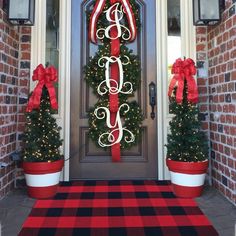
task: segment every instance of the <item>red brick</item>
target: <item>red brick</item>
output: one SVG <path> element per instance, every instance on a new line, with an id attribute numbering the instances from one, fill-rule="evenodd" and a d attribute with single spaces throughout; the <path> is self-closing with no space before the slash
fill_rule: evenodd
<path id="1" fill-rule="evenodd" d="M 30 44 L 21 44 L 21 51 L 26 51 L 30 52 L 31 46 L 30 48 Z"/>
<path id="2" fill-rule="evenodd" d="M 206 103 L 208 101 L 208 97 L 206 96 L 203 96 L 199 97 L 199 102 L 202 103 Z"/>
<path id="3" fill-rule="evenodd" d="M 218 147 L 219 147 L 219 151 L 220 153 L 224 153 L 224 146 L 221 144 L 219 144 Z"/>
<path id="4" fill-rule="evenodd" d="M 196 28 L 197 32 L 196 30 L 197 34 L 206 34 L 206 27 L 198 27 Z"/>
<path id="5" fill-rule="evenodd" d="M 206 45 L 204 44 L 200 44 L 198 45 L 197 46 L 197 51 L 204 51 L 206 49 Z"/>
<path id="6" fill-rule="evenodd" d="M 236 112 L 236 105 L 234 104 L 229 104 L 229 112 L 234 113 Z"/>
<path id="7" fill-rule="evenodd" d="M 214 67 L 210 68 L 209 72 L 210 70 L 210 75 L 214 75 L 215 73 L 215 67 Z"/>
<path id="8" fill-rule="evenodd" d="M 230 31 L 230 37 L 234 37 L 236 34 L 236 28 L 234 26 Z"/>
<path id="9" fill-rule="evenodd" d="M 232 50 L 230 55 L 232 59 L 235 59 L 236 57 L 236 49 L 235 49 L 233 50 Z"/>
<path id="10" fill-rule="evenodd" d="M 234 65 L 233 61 L 229 61 L 228 63 L 227 61 L 227 70 L 229 71 L 233 70 L 234 66 Z"/>
<path id="11" fill-rule="evenodd" d="M 231 50 L 233 46 L 233 44 L 232 40 L 231 40 L 227 42 L 227 50 Z"/>
<path id="12" fill-rule="evenodd" d="M 4 43 L 2 42 L 0 42 L 0 49 L 1 51 L 4 50 Z"/>
<path id="13" fill-rule="evenodd" d="M 198 88 L 199 93 L 202 94 L 206 94 L 207 92 L 207 88 L 205 87 L 202 87 Z"/>
<path id="14" fill-rule="evenodd" d="M 230 57 L 230 53 L 228 52 L 227 51 L 224 55 L 224 62 L 228 61 Z"/>
<path id="15" fill-rule="evenodd" d="M 208 105 L 200 105 L 200 112 L 207 112 L 208 110 Z"/>
<path id="16" fill-rule="evenodd" d="M 234 158 L 236 158 L 236 149 L 231 149 L 231 153 Z M 234 168 L 236 169 L 236 161 L 235 164 Z"/>
<path id="17" fill-rule="evenodd" d="M 19 80 L 20 84 L 18 85 L 22 86 L 24 86 L 28 87 L 29 81 L 29 79 L 21 79 Z"/>
<path id="18" fill-rule="evenodd" d="M 208 53 L 209 57 L 214 57 L 215 55 L 214 50 L 210 50 Z"/>
<path id="19" fill-rule="evenodd" d="M 223 39 L 222 35 L 221 35 L 217 37 L 217 44 L 220 45 L 221 44 Z"/>
<path id="20" fill-rule="evenodd" d="M 221 135 L 221 143 L 224 143 L 225 145 L 226 141 L 226 136 L 225 135 Z"/>
<path id="21" fill-rule="evenodd" d="M 20 122 L 24 123 L 26 120 L 25 115 L 23 114 L 19 114 L 18 117 L 18 122 Z"/>
<path id="22" fill-rule="evenodd" d="M 231 78 L 232 80 L 236 80 L 236 71 L 232 71 L 231 74 Z"/>
<path id="23" fill-rule="evenodd" d="M 232 180 L 236 181 L 236 171 L 234 170 L 232 170 L 231 173 Z"/>
<path id="24" fill-rule="evenodd" d="M 206 85 L 206 79 L 200 78 L 197 79 L 197 84 L 200 85 Z"/>
<path id="25" fill-rule="evenodd" d="M 21 60 L 30 60 L 30 53 L 29 52 L 27 53 L 28 52 L 23 52 L 21 55 Z"/>
<path id="26" fill-rule="evenodd" d="M 204 130 L 208 130 L 209 126 L 207 125 L 209 124 L 205 122 L 204 124 L 202 121 L 201 128 Z"/>
<path id="27" fill-rule="evenodd" d="M 225 195 L 226 195 L 226 187 L 224 185 L 220 184 L 219 186 L 219 190 Z"/>
<path id="28" fill-rule="evenodd" d="M 23 26 L 22 28 L 21 26 L 21 32 L 22 34 L 26 34 L 30 35 L 31 31 L 31 27 L 27 27 Z"/>
<path id="29" fill-rule="evenodd" d="M 232 19 L 231 18 L 227 20 L 226 23 L 226 28 L 227 30 L 231 28 L 232 26 Z"/>
<path id="30" fill-rule="evenodd" d="M 215 133 L 215 139 L 218 143 L 220 140 L 220 135 L 217 133 Z"/>
<path id="31" fill-rule="evenodd" d="M 232 192 L 228 189 L 226 189 L 226 198 L 227 196 L 230 200 L 232 197 Z"/>
<path id="32" fill-rule="evenodd" d="M 230 135 L 235 136 L 236 136 L 236 127 L 231 126 L 230 129 Z"/>
<path id="33" fill-rule="evenodd" d="M 234 163 L 232 159 L 228 158 L 227 161 L 228 163 L 227 164 L 229 167 L 233 169 L 234 167 Z M 236 173 L 235 172 L 235 174 L 236 174 Z"/>
<path id="34" fill-rule="evenodd" d="M 226 42 L 229 38 L 229 33 L 228 32 L 224 32 L 223 37 L 223 41 Z"/>
<path id="35" fill-rule="evenodd" d="M 230 133 L 230 127 L 225 125 L 224 126 L 224 131 L 228 136 Z"/>

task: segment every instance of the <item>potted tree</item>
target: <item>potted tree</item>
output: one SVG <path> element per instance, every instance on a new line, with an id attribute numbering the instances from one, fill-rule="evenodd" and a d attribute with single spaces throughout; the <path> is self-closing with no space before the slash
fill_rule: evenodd
<path id="1" fill-rule="evenodd" d="M 198 98 L 197 87 L 193 75 L 195 75 L 196 71 L 194 63 L 191 59 L 182 60 L 178 59 L 173 66 L 172 71 L 174 75 L 169 88 L 170 112 L 174 115 L 170 123 L 170 132 L 167 137 L 167 156 L 166 163 L 170 171 L 171 180 L 174 192 L 176 196 L 181 197 L 192 198 L 200 196 L 203 188 L 206 173 L 208 166 L 208 145 L 207 140 L 200 126 L 201 126 L 199 119 L 199 112 L 197 104 Z"/>
<path id="2" fill-rule="evenodd" d="M 34 72 L 33 80 L 40 80 L 30 97 L 26 111 L 26 122 L 25 131 L 23 137 L 24 142 L 22 154 L 23 154 L 23 167 L 25 174 L 26 182 L 29 196 L 35 198 L 48 198 L 54 196 L 57 191 L 57 188 L 59 181 L 61 171 L 64 164 L 63 158 L 59 149 L 62 144 L 62 140 L 60 138 L 60 127 L 57 125 L 56 120 L 52 115 L 57 108 L 57 105 L 55 91 L 53 84 L 57 79 L 57 73 L 55 67 L 45 68 L 41 65 L 39 65 Z"/>

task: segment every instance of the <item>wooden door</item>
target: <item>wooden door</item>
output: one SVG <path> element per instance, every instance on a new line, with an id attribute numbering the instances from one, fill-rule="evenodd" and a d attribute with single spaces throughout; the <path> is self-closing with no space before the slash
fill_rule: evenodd
<path id="1" fill-rule="evenodd" d="M 152 82 L 156 83 L 156 0 L 136 0 L 140 8 L 141 27 L 136 40 L 127 46 L 133 50 L 135 54 L 139 55 L 142 70 L 141 75 L 142 80 L 140 88 L 136 93 L 135 98 L 141 107 L 144 115 L 142 141 L 135 147 L 126 151 L 122 151 L 121 163 L 112 162 L 111 153 L 97 147 L 88 137 L 88 117 L 87 113 L 90 107 L 94 105 L 97 100 L 94 96 L 91 90 L 87 85 L 84 79 L 83 68 L 87 64 L 89 56 L 93 56 L 98 49 L 98 46 L 88 42 L 88 29 L 86 17 L 86 12 L 93 4 L 94 0 L 72 0 L 72 37 L 71 60 L 71 104 L 70 145 L 70 179 L 153 179 L 157 178 L 157 118 L 151 119 L 151 108 L 149 104 L 149 84 Z"/>

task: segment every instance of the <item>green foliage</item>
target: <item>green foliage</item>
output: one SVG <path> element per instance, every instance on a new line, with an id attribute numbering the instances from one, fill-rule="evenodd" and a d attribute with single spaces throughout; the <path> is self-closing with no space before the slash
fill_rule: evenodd
<path id="1" fill-rule="evenodd" d="M 99 67 L 98 64 L 99 59 L 105 56 L 110 57 L 110 44 L 106 44 L 103 46 L 99 46 L 99 50 L 98 51 L 93 58 L 90 58 L 89 62 L 85 67 L 85 79 L 88 85 L 92 88 L 95 95 L 99 96 L 97 89 L 99 85 L 105 78 L 105 67 Z M 120 49 L 120 58 L 122 62 L 126 62 L 128 58 L 125 58 L 125 56 L 129 58 L 131 62 L 127 65 L 123 66 L 124 74 L 124 81 L 126 82 L 130 82 L 132 83 L 134 92 L 137 90 L 140 85 L 141 81 L 141 74 L 140 61 L 138 60 L 138 56 L 132 54 L 132 50 L 129 50 L 126 46 L 122 45 Z M 120 93 L 119 95 L 119 99 L 123 101 L 127 99 L 129 97 L 134 95 L 129 95 Z M 99 97 L 104 99 L 108 99 L 108 93 Z M 130 88 L 123 87 L 122 91 L 128 91 Z M 106 63 L 105 59 L 103 63 Z"/>
<path id="2" fill-rule="evenodd" d="M 144 118 L 141 109 L 137 103 L 138 102 L 130 102 L 130 97 L 134 97 L 134 94 L 138 89 L 141 83 L 141 65 L 138 56 L 133 54 L 132 50 L 128 49 L 124 44 L 127 43 L 122 39 L 120 39 L 120 56 L 121 62 L 126 63 L 128 57 L 130 61 L 127 65 L 123 65 L 124 75 L 124 82 L 128 82 L 132 83 L 133 89 L 133 94 L 125 94 L 119 93 L 119 105 L 126 103 L 130 106 L 130 110 L 126 114 L 122 108 L 120 114 L 122 121 L 123 127 L 131 131 L 135 137 L 135 141 L 128 143 L 124 140 L 130 138 L 130 134 L 126 131 L 124 131 L 124 136 L 120 143 L 122 149 L 128 149 L 135 145 L 140 141 L 142 133 L 142 122 Z M 98 102 L 89 110 L 89 137 L 95 142 L 97 146 L 101 148 L 98 143 L 99 137 L 103 134 L 110 131 L 106 124 L 106 119 L 98 119 L 94 113 L 95 109 L 99 107 L 105 107 L 109 109 L 109 94 L 99 95 L 97 89 L 101 82 L 105 80 L 105 67 L 99 67 L 98 62 L 101 57 L 111 57 L 110 43 L 109 39 L 104 38 L 101 42 L 103 44 L 98 47 L 98 51 L 94 57 L 90 58 L 84 69 L 85 79 L 88 85 L 92 88 L 93 92 L 98 98 Z M 104 11 L 108 9 L 111 5 L 109 0 L 107 0 L 103 13 L 99 16 L 97 24 L 97 29 L 106 29 L 110 24 L 107 20 Z M 140 15 L 138 6 L 135 0 L 129 0 L 135 16 L 137 29 L 140 28 Z M 92 8 L 87 13 L 87 26 L 89 24 Z M 122 24 L 128 27 L 128 22 L 125 14 L 124 20 Z M 104 136 L 104 139 L 100 140 L 106 144 L 108 136 Z M 122 91 L 127 91 L 131 88 L 123 86 Z M 102 92 L 106 87 L 101 88 Z M 122 33 L 126 34 L 128 32 L 124 31 Z"/>
<path id="3" fill-rule="evenodd" d="M 173 160 L 177 161 L 192 162 L 196 162 L 206 160 L 208 155 L 208 147 L 207 140 L 204 133 L 201 130 L 201 125 L 199 119 L 199 111 L 197 105 L 187 101 L 187 86 L 185 81 L 185 85 L 183 95 L 183 100 L 182 104 L 178 104 L 175 99 L 175 97 L 170 98 L 170 111 L 174 116 L 170 123 L 170 134 L 168 134 L 167 139 L 168 144 L 166 145 L 167 149 L 167 157 Z"/>
<path id="4" fill-rule="evenodd" d="M 32 112 L 26 113 L 26 125 L 24 134 L 23 139 L 24 143 L 23 156 L 23 161 L 34 162 L 50 162 L 58 160 L 62 158 L 60 154 L 59 148 L 62 144 L 62 140 L 60 138 L 60 132 L 61 128 L 56 124 L 56 119 L 52 116 L 53 112 L 50 104 L 48 92 L 44 86 L 42 93 L 41 101 L 39 109 L 34 109 Z"/>
<path id="5" fill-rule="evenodd" d="M 122 108 L 121 111 L 120 115 L 123 120 L 123 127 L 124 127 L 132 132 L 135 137 L 135 141 L 130 143 L 125 142 L 124 138 L 120 141 L 121 149 L 128 149 L 137 144 L 140 140 L 142 132 L 142 127 L 143 115 L 138 105 L 135 101 L 132 102 L 125 102 L 129 105 L 130 109 L 126 114 Z M 94 110 L 99 107 L 107 107 L 109 110 L 109 105 L 108 100 L 103 100 L 99 102 L 90 110 L 89 115 L 89 135 L 91 139 L 95 142 L 98 147 L 100 147 L 98 144 L 98 137 L 104 133 L 110 131 L 108 127 L 106 125 L 106 117 L 103 118 L 105 119 L 97 119 L 94 113 Z M 124 132 L 124 136 L 126 139 L 130 139 L 130 135 L 126 132 Z M 107 142 L 107 137 L 109 136 L 105 136 L 102 140 L 103 144 Z M 101 116 L 101 112 L 98 112 L 98 115 Z"/>

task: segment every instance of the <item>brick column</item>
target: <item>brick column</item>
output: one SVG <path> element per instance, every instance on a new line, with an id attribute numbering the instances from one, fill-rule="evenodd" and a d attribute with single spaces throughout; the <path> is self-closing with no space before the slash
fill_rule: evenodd
<path id="1" fill-rule="evenodd" d="M 17 150 L 21 149 L 21 135 L 24 129 L 24 123 L 25 119 L 24 116 L 25 106 L 28 98 L 29 88 L 30 64 L 30 51 L 31 31 L 31 27 L 23 27 L 13 26 L 8 23 L 6 18 L 6 14 L 3 10 L 3 1 L 0 0 L 0 161 L 8 166 L 0 168 L 0 199 L 8 193 L 14 186 L 14 175 L 16 174 L 22 176 L 22 171 L 16 172 L 15 163 L 11 161 L 11 155 Z"/>
<path id="2" fill-rule="evenodd" d="M 20 40 L 19 73 L 18 94 L 18 108 L 17 106 L 18 113 L 17 120 L 18 118 L 17 133 L 17 149 L 20 150 L 22 146 L 22 133 L 24 132 L 25 122 L 25 110 L 28 99 L 29 94 L 30 78 L 30 64 L 31 54 L 30 56 L 31 48 L 31 28 L 29 27 L 20 27 L 19 31 L 20 35 Z M 24 178 L 24 174 L 22 169 L 21 168 L 17 168 L 17 179 L 22 179 Z"/>
<path id="3" fill-rule="evenodd" d="M 0 1 L 0 69 L 1 74 L 0 81 L 0 134 L 1 132 L 0 141 L 0 162 L 3 162 L 8 166 L 0 168 L 0 198 L 7 194 L 14 186 L 14 174 L 15 166 L 10 157 L 12 153 L 16 150 L 17 142 L 16 138 L 17 134 L 17 111 L 18 89 L 18 74 L 19 52 L 19 35 L 18 28 L 9 25 L 6 19 L 6 15 L 2 9 L 2 1 Z"/>
<path id="4" fill-rule="evenodd" d="M 200 92 L 203 88 L 206 92 L 206 88 L 201 87 L 209 86 L 207 92 L 209 96 L 210 129 L 211 155 L 213 185 L 225 196 L 236 205 L 236 60 L 236 5 L 235 0 L 226 0 L 226 8 L 222 15 L 222 20 L 220 24 L 216 26 L 207 28 L 197 27 L 197 58 L 199 63 L 205 58 L 208 63 L 208 79 L 203 80 L 199 77 L 198 81 Z M 201 110 L 205 110 L 204 105 L 206 98 L 201 99 Z M 200 44 L 203 38 L 207 43 L 207 48 Z"/>

